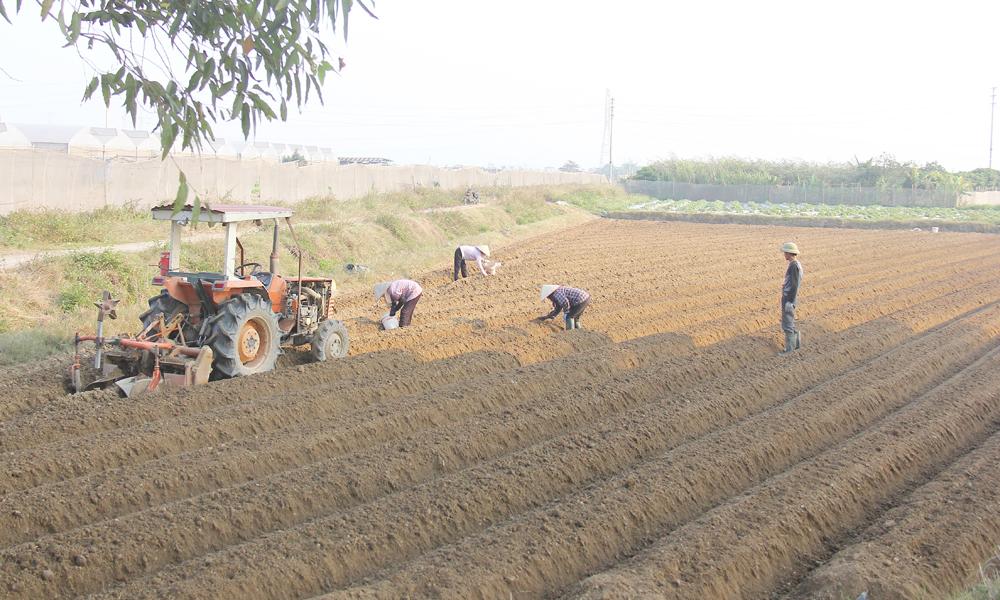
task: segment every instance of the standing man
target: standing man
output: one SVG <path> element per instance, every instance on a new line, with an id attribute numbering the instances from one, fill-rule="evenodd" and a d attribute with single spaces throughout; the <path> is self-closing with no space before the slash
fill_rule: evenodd
<path id="1" fill-rule="evenodd" d="M 483 263 L 484 257 L 490 257 L 490 252 L 487 245 L 472 246 L 466 245 L 461 245 L 456 249 L 454 257 L 454 272 L 453 277 L 456 282 L 460 271 L 463 278 L 467 277 L 467 272 L 465 262 L 467 260 L 475 260 L 484 277 L 489 275 L 485 269 Z"/>
<path id="2" fill-rule="evenodd" d="M 388 283 L 381 283 L 374 286 L 375 298 L 382 297 L 390 307 L 389 315 L 393 317 L 398 310 L 400 314 L 399 327 L 410 326 L 415 307 L 422 293 L 422 287 L 416 282 L 405 278 Z"/>
<path id="3" fill-rule="evenodd" d="M 792 242 L 787 242 L 779 250 L 784 253 L 784 258 L 789 262 L 782 289 L 781 305 L 782 315 L 781 323 L 785 336 L 785 349 L 778 355 L 785 355 L 801 347 L 801 336 L 795 326 L 795 313 L 797 305 L 797 296 L 803 276 L 803 269 L 797 258 L 799 251 L 796 244 Z"/>
<path id="4" fill-rule="evenodd" d="M 581 328 L 579 317 L 589 304 L 590 296 L 587 292 L 580 289 L 565 286 L 551 285 L 542 285 L 541 300 L 543 301 L 547 298 L 551 301 L 554 307 L 553 311 L 548 314 L 536 319 L 540 321 L 553 318 L 561 311 L 565 312 L 566 330 L 577 329 Z"/>

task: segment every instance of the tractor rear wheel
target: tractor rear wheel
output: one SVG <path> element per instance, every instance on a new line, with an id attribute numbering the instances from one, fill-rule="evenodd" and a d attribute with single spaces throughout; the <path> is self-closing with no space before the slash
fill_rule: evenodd
<path id="1" fill-rule="evenodd" d="M 241 294 L 231 298 L 219 306 L 214 324 L 211 345 L 215 354 L 215 370 L 228 377 L 238 377 L 274 370 L 280 353 L 278 321 L 278 315 L 273 312 L 271 301 L 252 294 Z"/>
<path id="2" fill-rule="evenodd" d="M 349 348 L 349 338 L 347 328 L 342 322 L 332 319 L 327 319 L 320 323 L 311 345 L 314 358 L 320 362 L 332 359 L 342 358 L 347 356 Z"/>
<path id="3" fill-rule="evenodd" d="M 149 299 L 148 302 L 150 308 L 139 316 L 142 322 L 144 330 L 162 314 L 165 325 L 179 313 L 187 310 L 188 306 L 171 297 L 167 290 L 162 290 L 158 296 Z"/>

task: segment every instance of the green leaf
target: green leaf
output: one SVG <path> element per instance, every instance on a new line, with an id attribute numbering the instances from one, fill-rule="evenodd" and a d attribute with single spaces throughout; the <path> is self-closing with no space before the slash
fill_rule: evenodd
<path id="1" fill-rule="evenodd" d="M 48 15 L 51 9 L 54 0 L 43 0 L 41 7 L 41 20 L 44 21 Z"/>
<path id="2" fill-rule="evenodd" d="M 101 77 L 101 84 L 102 92 L 106 108 L 110 106 L 111 84 L 110 86 L 112 74 L 103 74 Z"/>
<path id="3" fill-rule="evenodd" d="M 90 82 L 85 90 L 83 100 L 89 100 L 96 89 L 100 83 L 99 77 L 95 76 Z"/>
<path id="4" fill-rule="evenodd" d="M 201 205 L 200 198 L 196 195 L 195 201 L 193 207 L 191 221 L 192 226 L 196 228 L 200 215 L 201 209 Z"/>
<path id="5" fill-rule="evenodd" d="M 180 182 L 176 198 L 174 202 L 172 215 L 175 215 L 182 210 L 186 202 L 189 190 L 185 174 L 180 171 L 179 178 L 179 182 Z"/>
<path id="6" fill-rule="evenodd" d="M 133 123 L 135 123 L 137 115 L 137 106 L 135 101 L 137 89 L 137 82 L 130 72 L 126 78 L 125 87 L 126 98 L 124 103 L 127 113 L 133 117 Z"/>
<path id="7" fill-rule="evenodd" d="M 352 0 L 342 0 L 342 8 L 343 30 L 345 42 L 347 41 L 348 35 L 348 15 L 352 5 Z"/>
<path id="8" fill-rule="evenodd" d="M 11 23 L 10 19 L 8 16 L 3 3 L 3 0 L 0 0 L 0 16 L 1 16 L 9 23 Z"/>
<path id="9" fill-rule="evenodd" d="M 81 21 L 82 17 L 81 13 L 74 12 L 71 19 L 70 30 L 70 34 L 68 37 L 68 45 L 75 44 L 79 38 L 81 29 Z"/>
<path id="10" fill-rule="evenodd" d="M 161 142 L 163 150 L 162 157 L 165 158 L 168 153 L 172 148 L 176 137 L 176 127 L 174 124 L 167 122 L 163 122 L 161 136 Z"/>
<path id="11" fill-rule="evenodd" d="M 217 97 L 221 97 L 228 93 L 232 89 L 234 84 L 234 80 L 230 80 L 218 88 L 214 95 Z"/>
<path id="12" fill-rule="evenodd" d="M 369 10 L 361 0 L 357 0 L 358 3 L 366 13 L 370 16 L 375 19 L 379 19 L 378 18 L 371 10 Z"/>
<path id="13" fill-rule="evenodd" d="M 249 106 L 244 104 L 241 111 L 242 130 L 245 138 L 249 136 L 250 128 L 250 111 Z"/>

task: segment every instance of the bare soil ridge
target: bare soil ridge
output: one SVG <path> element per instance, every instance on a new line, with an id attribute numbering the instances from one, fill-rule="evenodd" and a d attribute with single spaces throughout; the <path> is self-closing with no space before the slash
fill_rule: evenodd
<path id="1" fill-rule="evenodd" d="M 297 365 L 253 378 L 123 400 L 108 392 L 65 396 L 54 363 L 23 371 L 38 388 L 28 399 L 18 392 L 16 370 L 0 371 L 0 577 L 10 598 L 71 597 L 106 598 L 497 598 L 774 597 L 856 597 L 863 590 L 908 590 L 900 582 L 917 581 L 944 591 L 963 583 L 955 568 L 1000 531 L 1000 518 L 987 499 L 1000 470 L 991 464 L 1000 417 L 996 377 L 1000 348 L 1000 240 L 977 234 L 780 228 L 603 219 L 512 244 L 500 276 L 451 282 L 450 268 L 428 273 L 413 328 L 380 333 L 370 295 L 344 296 L 341 308 L 356 354 L 336 363 Z M 776 249 L 789 238 L 801 244 L 806 273 L 800 312 L 805 348 L 779 359 L 777 294 L 785 264 Z M 595 297 L 579 332 L 530 321 L 549 308 L 536 300 L 538 286 L 554 282 L 583 287 Z"/>

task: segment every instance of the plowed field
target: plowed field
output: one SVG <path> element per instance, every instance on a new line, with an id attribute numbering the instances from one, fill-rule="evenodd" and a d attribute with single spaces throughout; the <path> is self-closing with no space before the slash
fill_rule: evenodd
<path id="1" fill-rule="evenodd" d="M 425 287 L 412 327 L 383 333 L 376 323 L 385 309 L 363 294 L 341 297 L 338 316 L 351 331 L 351 357 L 319 365 L 290 352 L 279 371 L 185 390 L 161 390 L 129 401 L 109 391 L 66 395 L 65 358 L 0 371 L 0 596 L 12 598 L 132 598 L 290 599 L 309 598 L 855 598 L 865 589 L 873 600 L 945 593 L 971 581 L 976 566 L 1000 540 L 1000 237 L 990 235 L 597 220 L 495 250 L 504 265 L 496 277 L 450 281 L 450 268 L 415 276 Z M 776 249 L 790 239 L 800 245 L 805 273 L 798 314 L 804 348 L 779 358 L 779 296 L 786 263 Z M 537 296 L 545 282 L 586 288 L 594 297 L 577 332 L 531 321 L 551 308 Z"/>

